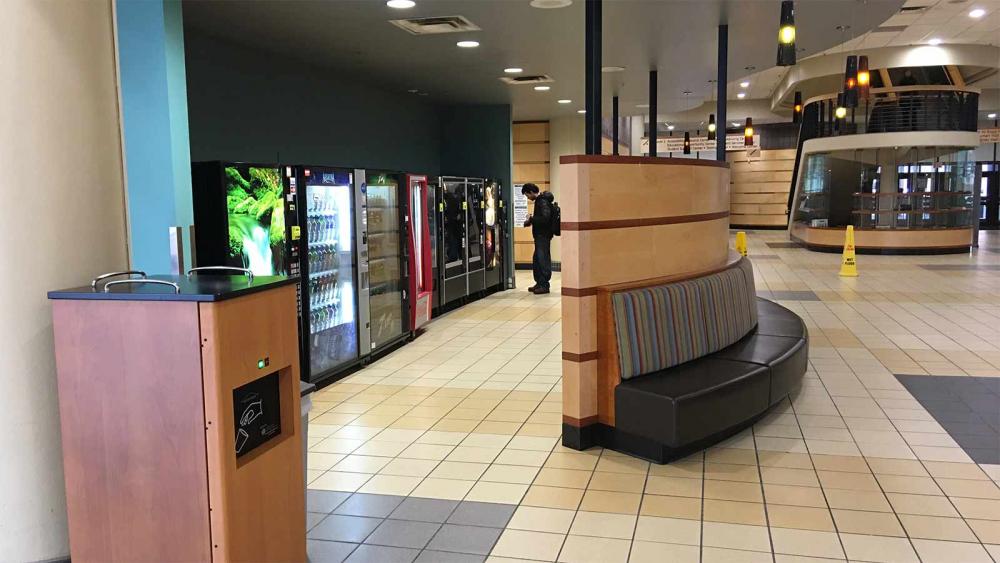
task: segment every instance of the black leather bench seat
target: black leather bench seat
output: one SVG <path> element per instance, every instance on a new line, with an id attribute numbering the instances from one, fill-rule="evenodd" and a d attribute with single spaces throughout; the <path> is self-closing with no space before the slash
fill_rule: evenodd
<path id="1" fill-rule="evenodd" d="M 663 370 L 622 381 L 615 389 L 615 419 L 614 448 L 661 463 L 679 457 L 723 439 L 750 425 L 774 405 L 781 401 L 798 385 L 806 370 L 808 350 L 808 337 L 805 325 L 799 317 L 784 307 L 763 299 L 758 299 L 758 327 L 737 342 L 712 354 Z"/>

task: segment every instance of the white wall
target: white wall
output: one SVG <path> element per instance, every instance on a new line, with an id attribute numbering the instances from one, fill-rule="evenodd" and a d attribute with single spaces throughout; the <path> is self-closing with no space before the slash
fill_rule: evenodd
<path id="1" fill-rule="evenodd" d="M 559 160 L 561 156 L 570 155 L 579 155 L 585 153 L 585 121 L 582 115 L 567 116 L 549 120 L 550 188 L 558 203 L 560 199 L 559 170 Z M 555 237 L 552 246 L 552 261 L 561 263 L 561 248 L 560 237 Z"/>
<path id="2" fill-rule="evenodd" d="M 127 266 L 121 156 L 112 33 L 112 14 L 109 0 L 4 0 L 0 22 L 0 64 L 6 81 L 0 92 L 0 170 L 5 171 L 0 190 L 5 205 L 0 231 L 3 253 L 0 262 L 0 357 L 5 362 L 0 374 L 0 410 L 3 414 L 3 429 L 0 433 L 0 561 L 39 561 L 69 555 L 66 524 L 50 309 L 45 291 L 86 283 L 95 274 Z"/>

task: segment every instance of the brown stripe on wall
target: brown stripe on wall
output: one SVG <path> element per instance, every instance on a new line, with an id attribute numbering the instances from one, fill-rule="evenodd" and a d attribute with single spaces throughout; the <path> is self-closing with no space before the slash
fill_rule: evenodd
<path id="1" fill-rule="evenodd" d="M 580 419 L 563 414 L 563 422 L 572 426 L 579 427 L 589 426 L 590 425 L 598 422 L 598 415 L 593 415 L 585 417 Z"/>
<path id="2" fill-rule="evenodd" d="M 580 354 L 564 351 L 562 353 L 562 359 L 565 360 L 580 363 L 599 359 L 597 350 Z"/>
<path id="3" fill-rule="evenodd" d="M 598 292 L 596 287 L 590 288 L 576 288 L 562 287 L 560 291 L 562 295 L 573 297 L 585 297 L 597 295 Z"/>
<path id="4" fill-rule="evenodd" d="M 561 222 L 561 228 L 565 231 L 583 231 L 652 226 L 710 221 L 729 217 L 730 213 L 728 210 L 713 213 L 672 216 L 614 220 L 605 220 L 578 222 Z"/>
<path id="5" fill-rule="evenodd" d="M 560 164 L 586 163 L 605 164 L 644 164 L 667 165 L 700 166 L 706 166 L 724 168 L 729 168 L 729 163 L 714 160 L 702 159 L 651 157 L 627 156 L 599 155 L 562 155 L 559 160 Z"/>

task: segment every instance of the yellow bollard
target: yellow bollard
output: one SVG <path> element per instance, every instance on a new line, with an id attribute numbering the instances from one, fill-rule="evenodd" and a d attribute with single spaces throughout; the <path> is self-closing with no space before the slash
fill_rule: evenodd
<path id="1" fill-rule="evenodd" d="M 844 277 L 857 277 L 858 273 L 856 261 L 855 248 L 854 230 L 853 226 L 847 226 L 844 245 L 842 263 L 839 276 Z"/>
<path id="2" fill-rule="evenodd" d="M 748 254 L 746 234 L 743 230 L 736 233 L 735 245 L 735 249 L 743 256 L 747 256 Z"/>

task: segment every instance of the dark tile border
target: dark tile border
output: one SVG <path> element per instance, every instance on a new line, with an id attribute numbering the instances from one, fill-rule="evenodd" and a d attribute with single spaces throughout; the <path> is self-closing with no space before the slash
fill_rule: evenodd
<path id="1" fill-rule="evenodd" d="M 491 551 L 518 505 L 466 501 L 450 501 L 438 499 L 357 493 L 345 493 L 308 489 L 307 494 L 307 522 L 311 523 L 307 536 L 307 547 L 315 557 L 309 559 L 314 563 L 337 563 L 357 561 L 373 561 L 372 557 L 382 558 L 388 561 L 436 561 L 435 553 L 447 553 L 449 561 L 483 561 Z M 389 521 L 394 526 L 410 526 L 426 535 L 430 528 L 435 528 L 424 543 L 421 538 L 413 538 L 406 546 L 394 545 L 404 538 L 393 538 L 389 541 L 380 541 L 376 534 Z M 321 525 L 330 518 L 337 520 L 356 519 L 362 528 L 346 542 L 342 539 L 325 539 L 319 537 L 326 534 Z M 460 537 L 455 537 L 456 530 L 468 532 Z M 468 546 L 459 540 L 463 537 L 469 537 Z"/>

